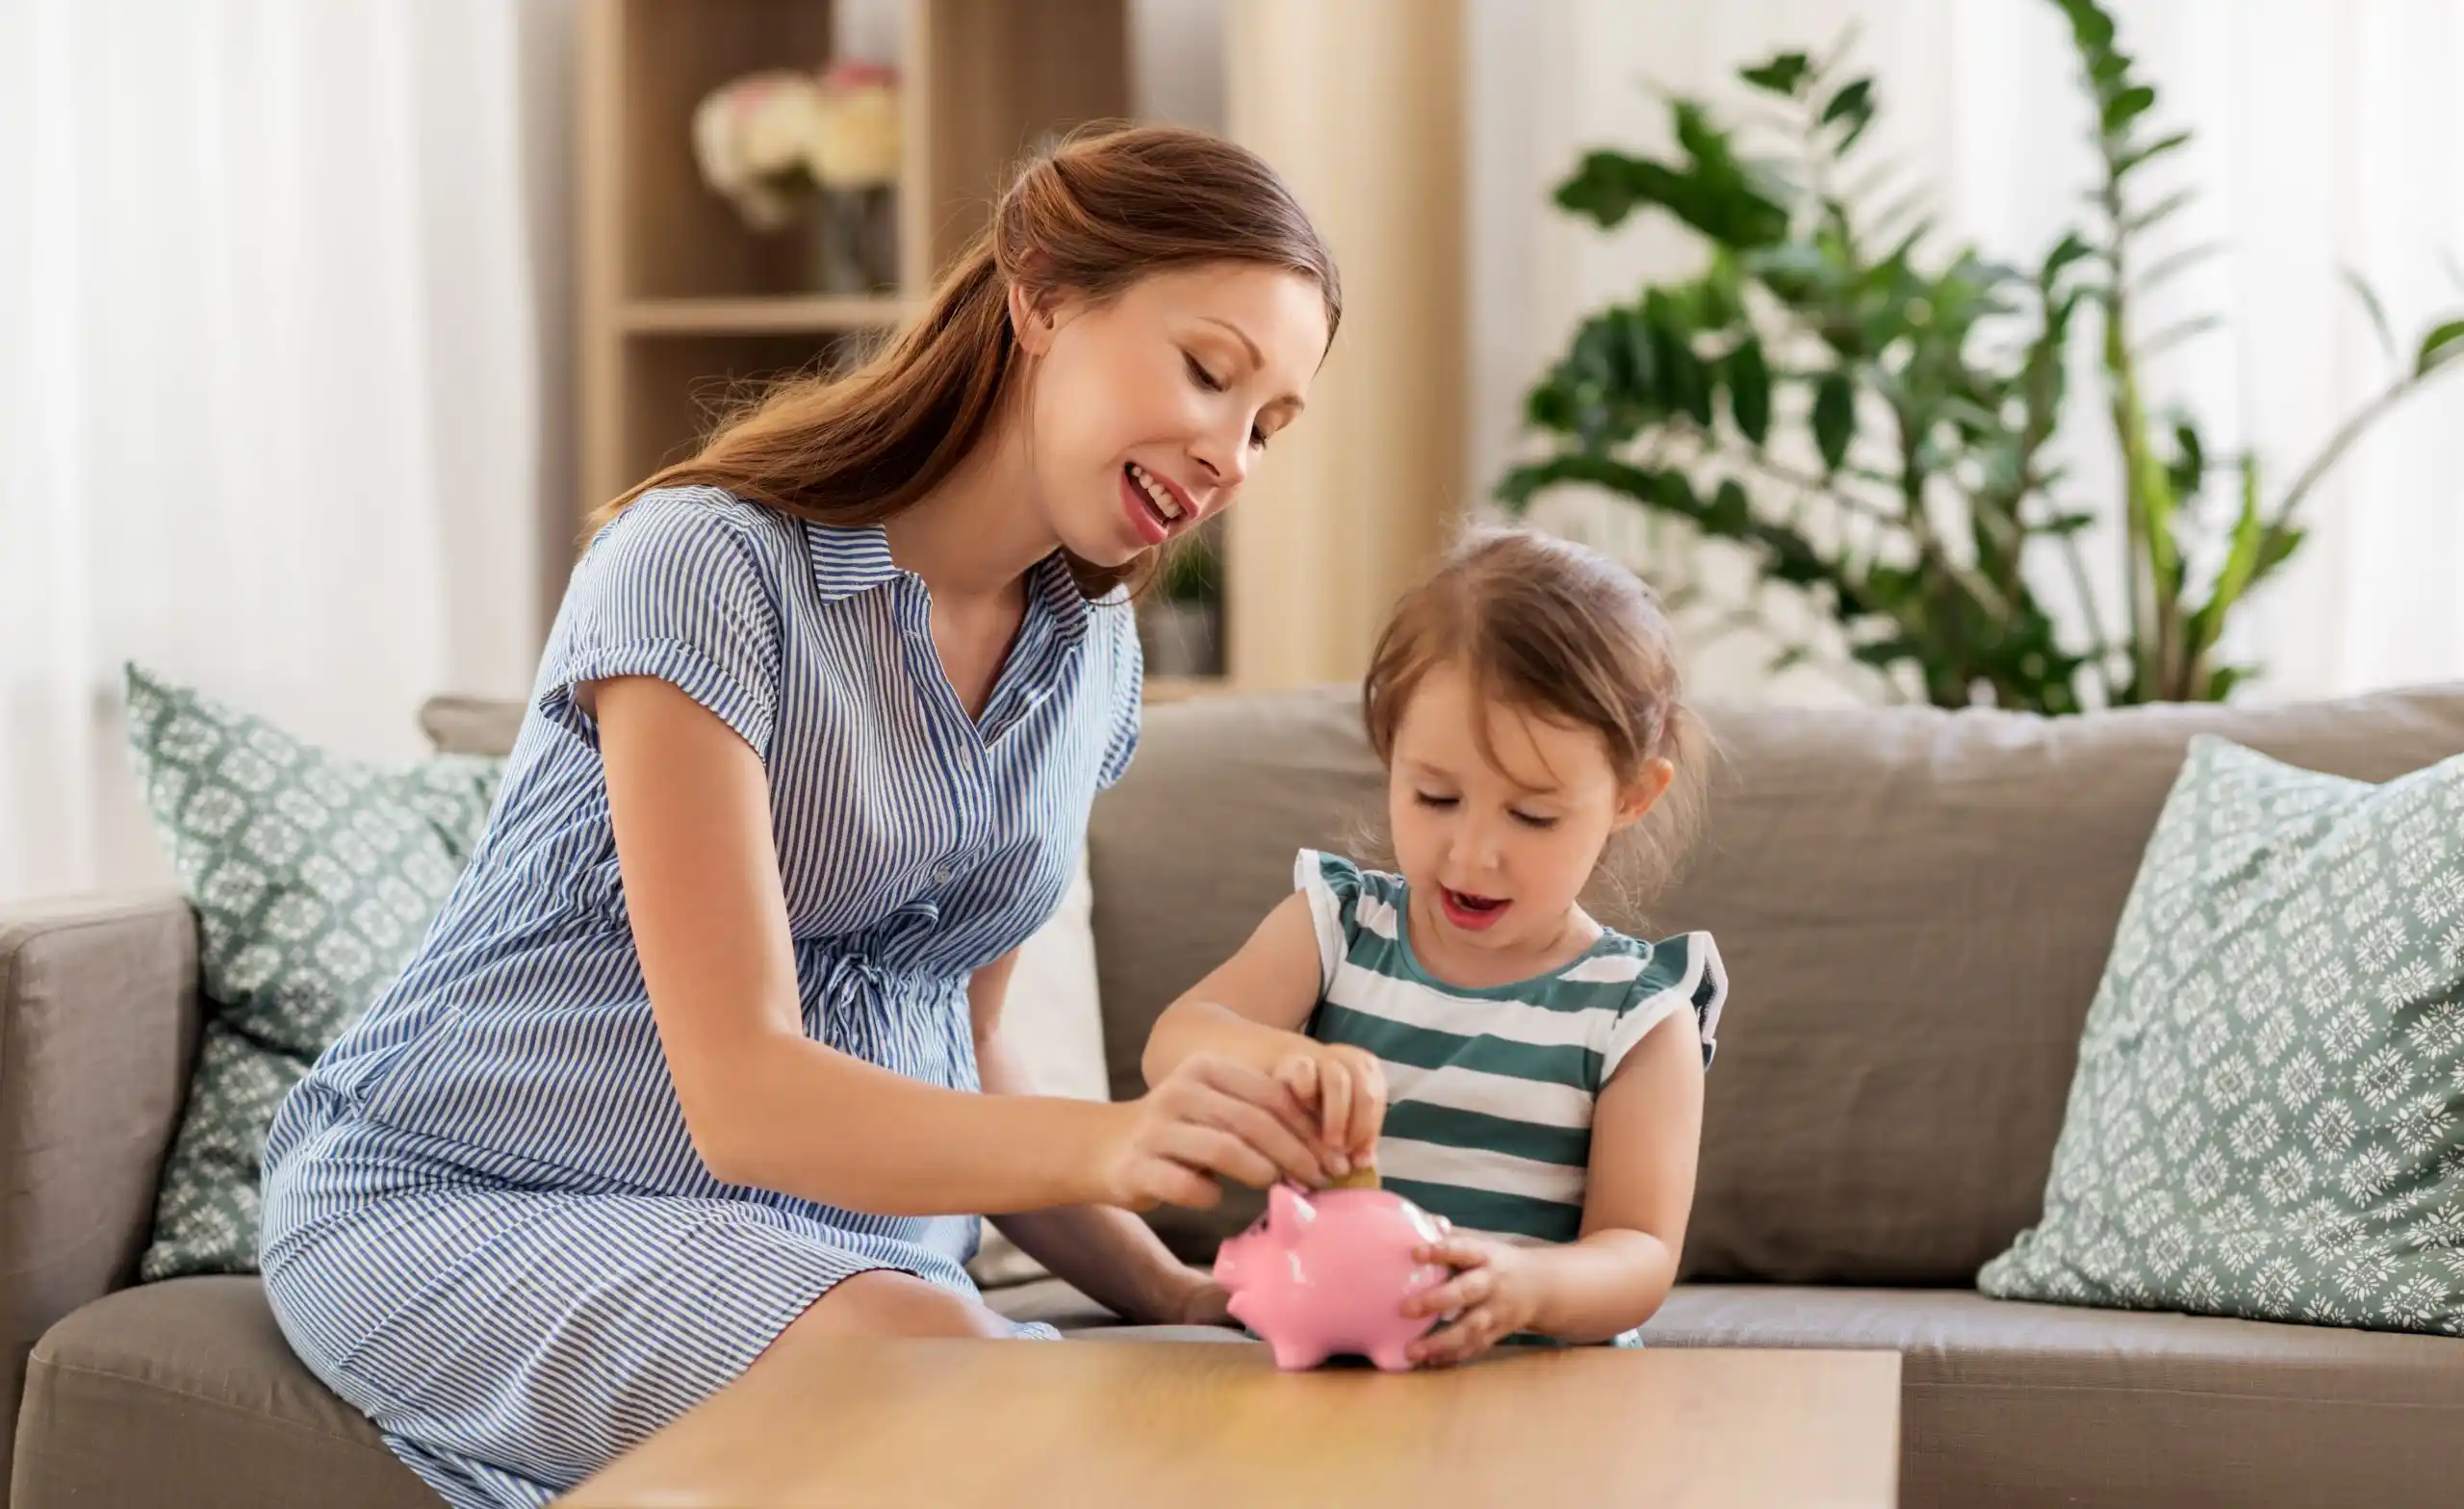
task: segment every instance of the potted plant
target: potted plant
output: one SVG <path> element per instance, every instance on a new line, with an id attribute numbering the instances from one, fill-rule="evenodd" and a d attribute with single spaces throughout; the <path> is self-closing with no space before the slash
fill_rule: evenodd
<path id="1" fill-rule="evenodd" d="M 1175 678 L 1219 677 L 1223 674 L 1221 539 L 1218 522 L 1211 521 L 1196 533 L 1172 548 L 1165 557 L 1154 583 L 1139 601 L 1140 627 L 1148 675 Z"/>
<path id="2" fill-rule="evenodd" d="M 2440 320 L 2400 350 L 2374 295 L 2353 281 L 2394 361 L 2384 386 L 2278 487 L 2257 455 L 2214 456 L 2192 415 L 2154 416 L 2140 371 L 2146 355 L 2204 324 L 2143 335 L 2136 301 L 2204 248 L 2149 259 L 2145 243 L 2188 195 L 2149 199 L 2144 171 L 2191 140 L 2154 127 L 2156 97 L 2097 0 L 2053 0 L 2066 14 L 2094 115 L 2100 175 L 2087 219 L 2025 270 L 1994 265 L 1969 247 L 1937 251 L 1925 225 L 1876 213 L 1841 188 L 1878 107 L 1871 78 L 1842 76 L 1839 62 L 1790 50 L 1740 74 L 1789 121 L 1776 143 L 1729 129 L 1699 100 L 1673 101 L 1677 153 L 1667 161 L 1594 151 L 1555 192 L 1555 203 L 1607 229 L 1641 212 L 1666 214 L 1697 234 L 1708 251 L 1703 272 L 1591 316 L 1527 400 L 1527 421 L 1550 439 L 1550 453 L 1509 471 L 1498 493 L 1513 508 L 1554 484 L 1585 483 L 1750 551 L 1761 585 L 1809 599 L 1839 627 L 1846 652 L 1892 688 L 1949 707 L 1980 703 L 2047 713 L 2150 701 L 2222 700 L 2250 671 L 2220 656 L 2228 617 L 2302 545 L 2304 505 L 2319 481 L 2373 423 L 2464 355 L 2464 319 Z M 2048 454 L 2065 417 L 2066 358 L 2074 340 L 2092 340 L 2121 480 L 2126 601 L 2105 612 L 2083 556 L 2083 535 L 2095 521 Z M 2039 586 L 2051 561 L 2066 575 L 2088 617 L 2085 634 L 2066 633 Z M 1792 646 L 1784 664 L 1825 652 Z"/>
<path id="3" fill-rule="evenodd" d="M 901 146 L 897 75 L 886 65 L 842 61 L 817 75 L 791 69 L 762 70 L 714 89 L 696 109 L 692 128 L 696 163 L 707 187 L 729 199 L 750 230 L 767 233 L 806 224 L 812 246 L 812 285 L 822 293 L 863 295 L 892 290 L 897 282 L 896 191 Z"/>

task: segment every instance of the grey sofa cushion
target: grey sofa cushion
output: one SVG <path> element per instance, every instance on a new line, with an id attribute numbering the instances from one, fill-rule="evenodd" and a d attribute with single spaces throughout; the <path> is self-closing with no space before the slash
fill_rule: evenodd
<path id="1" fill-rule="evenodd" d="M 436 1509 L 437 1497 L 382 1445 L 372 1424 L 306 1370 L 282 1338 L 256 1277 L 213 1276 L 180 1279 L 121 1292 L 87 1307 L 55 1326 L 35 1350 L 19 1429 L 13 1509 L 151 1509 L 174 1501 L 188 1509 L 321 1509 L 346 1504 L 374 1509 Z"/>
<path id="2" fill-rule="evenodd" d="M 1995 1301 L 1967 1291 L 1892 1291 L 1741 1286 L 1679 1288 L 1645 1331 L 1650 1344 L 1869 1348 L 1902 1353 L 1902 1509 L 2231 1509 L 2262 1503 L 2273 1509 L 2425 1509 L 2451 1504 L 2464 1473 L 2464 1343 L 2451 1339 Z"/>
<path id="3" fill-rule="evenodd" d="M 1733 985 L 1710 1079 L 1698 1198 L 1685 1250 L 1688 1276 L 1775 1281 L 1963 1285 L 2038 1214 L 2085 1017 L 2143 847 L 2192 734 L 2210 730 L 2298 765 L 2379 780 L 2464 751 L 2464 688 L 2449 687 L 2280 708 L 2158 707 L 2054 721 L 1984 710 L 1707 708 L 1726 754 L 1715 772 L 1707 842 L 1687 878 L 1655 908 L 1653 933 L 1706 929 L 1718 936 Z M 1141 752 L 1127 778 L 1097 803 L 1091 840 L 1098 958 L 1116 1094 L 1136 1093 L 1140 1054 L 1156 1012 L 1233 949 L 1288 887 L 1293 852 L 1305 844 L 1343 848 L 1382 804 L 1382 783 L 1348 690 L 1199 701 L 1149 708 Z M 1160 1212 L 1157 1226 L 1194 1259 L 1254 1213 L 1254 1199 L 1237 1196 L 1213 1215 Z"/>
<path id="4" fill-rule="evenodd" d="M 158 1174 L 182 1109 L 201 1019 L 194 915 L 177 891 L 86 896 L 0 907 L 0 1483 L 5 1485 L 27 1353 L 56 1320 L 132 1278 L 152 1220 Z"/>
<path id="5" fill-rule="evenodd" d="M 527 708 L 524 702 L 463 696 L 446 696 L 430 699 L 420 709 L 419 723 L 437 754 L 499 757 L 509 754 Z"/>

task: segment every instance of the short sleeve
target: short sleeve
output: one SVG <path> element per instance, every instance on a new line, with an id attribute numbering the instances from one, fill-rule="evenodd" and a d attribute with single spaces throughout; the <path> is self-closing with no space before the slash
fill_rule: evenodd
<path id="1" fill-rule="evenodd" d="M 1715 1055 L 1717 1026 L 1728 989 L 1725 966 L 1710 934 L 1697 932 L 1653 944 L 1650 958 L 1611 1030 L 1600 1072 L 1604 1086 L 1630 1051 L 1658 1026 L 1681 1011 L 1691 1013 L 1701 1040 L 1707 1068 Z"/>
<path id="2" fill-rule="evenodd" d="M 1337 968 L 1349 951 L 1357 922 L 1357 905 L 1365 881 L 1359 866 L 1339 856 L 1304 849 L 1296 856 L 1294 885 L 1307 898 L 1321 959 L 1321 995 L 1331 988 Z"/>
<path id="3" fill-rule="evenodd" d="M 1124 776 L 1136 754 L 1142 731 L 1143 694 L 1143 670 L 1142 652 L 1133 613 L 1124 601 L 1113 616 L 1119 622 L 1114 637 L 1111 718 L 1107 743 L 1098 777 L 1099 789 L 1109 789 Z"/>
<path id="4" fill-rule="evenodd" d="M 767 754 L 781 679 L 783 628 L 775 574 L 766 569 L 746 505 L 710 492 L 654 492 L 635 502 L 601 530 L 574 574 L 539 694 L 539 707 L 552 719 L 595 745 L 596 722 L 575 702 L 575 690 L 590 682 L 623 676 L 648 676 L 671 682 L 721 719 L 757 752 Z"/>

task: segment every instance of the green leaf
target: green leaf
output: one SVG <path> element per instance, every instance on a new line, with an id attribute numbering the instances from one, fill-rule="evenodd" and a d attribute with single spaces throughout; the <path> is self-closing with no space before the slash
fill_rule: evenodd
<path id="1" fill-rule="evenodd" d="M 2122 229 L 2132 233 L 2143 232 L 2176 213 L 2198 196 L 2193 188 L 2184 188 L 2167 196 L 2146 210 L 2126 217 Z"/>
<path id="2" fill-rule="evenodd" d="M 1739 431 L 1758 448 L 1766 443 L 1771 411 L 1771 378 L 1760 342 L 1750 336 L 1725 358 L 1725 372 L 1731 414 Z"/>
<path id="3" fill-rule="evenodd" d="M 1750 499 L 1741 485 L 1732 478 L 1721 481 L 1705 511 L 1703 522 L 1706 527 L 1716 533 L 1740 537 L 1748 533 L 1752 523 Z"/>
<path id="4" fill-rule="evenodd" d="M 2154 106 L 2156 96 L 2153 89 L 2145 85 L 2135 85 L 2118 92 L 2106 102 L 2100 115 L 2101 126 L 2107 135 L 2118 134 L 2139 115 Z"/>
<path id="5" fill-rule="evenodd" d="M 1811 70 L 1810 58 L 1801 50 L 1778 54 L 1761 64 L 1742 69 L 1739 76 L 1745 83 L 1770 93 L 1794 97 Z"/>
<path id="6" fill-rule="evenodd" d="M 1834 94 L 1822 111 L 1820 122 L 1827 126 L 1845 119 L 1850 124 L 1835 149 L 1844 155 L 1871 123 L 1875 111 L 1872 93 L 1874 81 L 1869 77 L 1855 79 Z"/>
<path id="7" fill-rule="evenodd" d="M 2202 441 L 2195 424 L 2190 419 L 2182 418 L 2174 422 L 2175 456 L 2168 471 L 2175 494 L 2183 498 L 2194 497 L 2200 490 L 2205 477 L 2206 466 Z"/>
<path id="8" fill-rule="evenodd" d="M 2243 468 L 2240 509 L 2229 541 L 2226 555 L 2207 601 L 2191 616 L 2187 627 L 2190 653 L 2196 656 L 2220 641 L 2232 609 L 2255 578 L 2265 538 L 2261 523 L 2257 465 L 2246 457 Z"/>
<path id="9" fill-rule="evenodd" d="M 1846 371 L 1835 370 L 1824 374 L 1819 383 L 1811 417 L 1817 447 L 1828 470 L 1835 472 L 1843 464 L 1852 439 L 1855 420 L 1855 398 L 1853 383 Z"/>
<path id="10" fill-rule="evenodd" d="M 2070 21 L 2076 38 L 2083 50 L 2100 50 L 2110 47 L 2115 36 L 2115 22 L 2093 0 L 2056 0 Z"/>
<path id="11" fill-rule="evenodd" d="M 1681 100 L 1674 110 L 1677 137 L 1692 160 L 1680 166 L 1605 150 L 1587 153 L 1574 173 L 1558 185 L 1552 197 L 1559 207 L 1589 218 L 1604 228 L 1614 228 L 1641 208 L 1658 207 L 1717 243 L 1747 248 L 1782 240 L 1787 232 L 1788 211 L 1766 191 L 1765 180 L 1736 157 L 1727 135 L 1719 130 L 1698 103 Z"/>
<path id="12" fill-rule="evenodd" d="M 2161 156 L 2179 149 L 2191 142 L 2194 134 L 2188 130 L 2180 130 L 2168 135 L 2146 145 L 2136 147 L 2120 155 L 2114 164 L 2113 170 L 2116 176 L 2123 175 Z"/>
<path id="13" fill-rule="evenodd" d="M 2449 320 L 2434 327 L 2424 338 L 2420 347 L 2415 369 L 2416 375 L 2426 375 L 2454 357 L 2459 349 L 2464 349 L 2464 319 Z"/>
<path id="14" fill-rule="evenodd" d="M 2139 342 L 2134 352 L 2142 361 L 2214 329 L 2221 324 L 2220 317 L 2205 315 L 2176 322 Z"/>
<path id="15" fill-rule="evenodd" d="M 2307 538 L 2307 531 L 2279 524 L 2270 530 L 2262 545 L 2253 578 L 2263 579 L 2294 556 Z"/>
<path id="16" fill-rule="evenodd" d="M 2340 269 L 2341 275 L 2362 305 L 2390 363 L 2399 361 L 2397 341 L 2381 301 L 2366 280 L 2349 268 Z"/>
<path id="17" fill-rule="evenodd" d="M 2075 262 L 2093 255 L 2093 249 L 2076 232 L 2066 235 L 2047 255 L 2039 275 L 2040 286 L 2050 289 L 2064 270 Z"/>
<path id="18" fill-rule="evenodd" d="M 2223 249 L 2222 243 L 2210 242 L 2194 244 L 2161 258 L 2132 279 L 2134 289 L 2141 293 L 2148 292 L 2192 267 L 2212 257 Z"/>

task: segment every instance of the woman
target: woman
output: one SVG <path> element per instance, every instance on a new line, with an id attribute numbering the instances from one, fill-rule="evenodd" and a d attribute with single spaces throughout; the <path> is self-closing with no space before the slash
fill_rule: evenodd
<path id="1" fill-rule="evenodd" d="M 410 968 L 286 1100 L 268 1147 L 263 1270 L 294 1348 L 453 1504 L 540 1504 L 754 1366 L 819 1334 L 1013 1336 L 965 1278 L 980 1212 L 1088 1293 L 1139 1319 L 1219 1318 L 1221 1292 L 1169 1257 L 1133 1210 L 1213 1201 L 1216 1173 L 1254 1185 L 1326 1177 L 1308 1111 L 1268 1078 L 1217 1058 L 1193 1061 L 1134 1103 L 1104 1105 L 1025 1096 L 998 1026 L 1012 957 L 1064 893 L 1094 791 L 1120 776 L 1137 742 L 1141 665 L 1125 591 L 1170 543 L 1231 503 L 1270 437 L 1296 418 L 1340 316 L 1332 261 L 1287 189 L 1250 153 L 1199 132 L 1145 128 L 1070 142 L 1025 172 L 903 340 L 853 376 L 796 383 L 611 507 L 571 582 L 487 836 Z"/>

